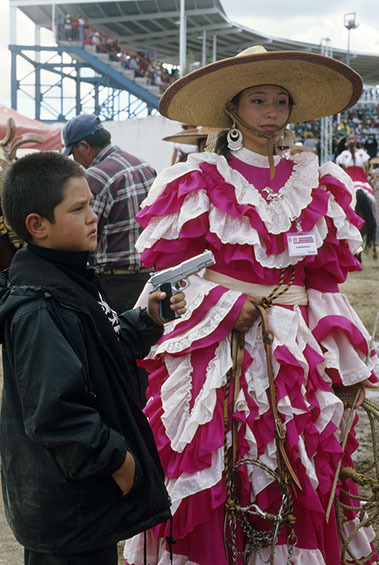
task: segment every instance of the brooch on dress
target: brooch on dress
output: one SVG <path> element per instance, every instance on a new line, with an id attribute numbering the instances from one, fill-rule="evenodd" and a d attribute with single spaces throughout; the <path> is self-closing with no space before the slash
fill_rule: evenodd
<path id="1" fill-rule="evenodd" d="M 272 201 L 278 200 L 283 197 L 283 193 L 279 192 L 280 193 L 274 193 L 272 189 L 268 187 L 265 187 L 262 192 L 267 192 L 267 200 Z"/>

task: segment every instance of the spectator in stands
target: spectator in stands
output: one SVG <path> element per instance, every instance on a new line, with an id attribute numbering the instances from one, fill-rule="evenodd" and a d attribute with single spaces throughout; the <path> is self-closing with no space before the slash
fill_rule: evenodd
<path id="1" fill-rule="evenodd" d="M 91 34 L 89 26 L 87 21 L 85 21 L 84 30 L 84 45 L 91 45 L 92 41 L 91 40 Z"/>
<path id="2" fill-rule="evenodd" d="M 63 128 L 64 152 L 67 156 L 72 154 L 75 160 L 87 169 L 87 181 L 94 196 L 93 209 L 98 216 L 98 247 L 90 256 L 90 263 L 96 268 L 102 285 L 113 308 L 119 313 L 133 307 L 142 289 L 149 277 L 148 269 L 143 269 L 134 246 L 141 230 L 134 217 L 139 211 L 140 204 L 146 197 L 156 175 L 155 171 L 145 162 L 111 144 L 111 135 L 102 125 L 98 117 L 94 115 L 82 114 L 71 119 Z"/>
<path id="3" fill-rule="evenodd" d="M 68 13 L 64 21 L 65 40 L 71 40 L 72 38 L 72 22 L 71 17 Z"/>
<path id="4" fill-rule="evenodd" d="M 75 41 L 79 39 L 79 20 L 75 15 L 72 19 L 72 39 Z"/>
<path id="5" fill-rule="evenodd" d="M 58 40 L 62 40 L 65 39 L 65 35 L 64 26 L 65 21 L 63 17 L 64 16 L 58 16 L 56 20 L 56 24 L 57 30 L 56 34 Z"/>
<path id="6" fill-rule="evenodd" d="M 86 21 L 82 14 L 80 15 L 78 19 L 78 37 L 80 41 L 84 41 L 85 39 L 85 27 Z"/>
<path id="7" fill-rule="evenodd" d="M 143 75 L 141 72 L 141 70 L 137 60 L 134 56 L 131 56 L 130 58 L 129 65 L 130 69 L 134 70 L 135 74 L 135 77 L 143 77 Z"/>
<path id="8" fill-rule="evenodd" d="M 127 69 L 129 68 L 128 62 L 129 64 L 129 58 L 126 52 L 122 52 L 120 56 L 121 64 L 122 68 Z"/>
<path id="9" fill-rule="evenodd" d="M 96 52 L 100 52 L 101 50 L 100 43 L 101 45 L 101 40 L 99 32 L 95 32 L 92 36 L 91 40 L 92 44 L 96 46 Z"/>

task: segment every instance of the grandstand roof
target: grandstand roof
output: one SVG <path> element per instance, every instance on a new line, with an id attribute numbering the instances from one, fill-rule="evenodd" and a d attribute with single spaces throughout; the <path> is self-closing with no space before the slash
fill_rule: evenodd
<path id="1" fill-rule="evenodd" d="M 83 15 L 92 24 L 135 51 L 153 50 L 157 59 L 175 65 L 179 64 L 179 32 L 180 0 L 104 0 L 96 2 L 91 0 L 67 0 L 62 2 L 55 1 L 55 15 Z M 191 55 L 191 61 L 201 61 L 203 34 L 206 30 L 208 45 L 208 63 L 211 59 L 213 35 L 217 35 L 217 59 L 233 56 L 247 47 L 256 44 L 264 45 L 267 50 L 296 50 L 320 53 L 321 49 L 320 45 L 271 37 L 232 22 L 227 16 L 220 0 L 186 0 L 187 40 L 187 53 Z M 35 23 L 50 29 L 52 25 L 52 0 L 10 0 L 10 5 L 17 7 Z M 365 84 L 379 84 L 379 55 L 374 55 L 359 53 L 350 53 L 350 66 L 362 76 Z M 346 50 L 333 49 L 333 58 L 346 62 Z"/>

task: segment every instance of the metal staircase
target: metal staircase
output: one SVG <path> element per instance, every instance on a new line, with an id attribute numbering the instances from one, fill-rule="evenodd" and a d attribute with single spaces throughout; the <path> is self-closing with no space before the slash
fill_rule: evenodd
<path id="1" fill-rule="evenodd" d="M 57 29 L 57 43 L 56 47 L 9 45 L 12 55 L 11 82 L 11 106 L 17 110 L 19 96 L 23 95 L 34 100 L 35 119 L 46 121 L 65 121 L 82 112 L 94 113 L 107 119 L 129 118 L 148 115 L 156 112 L 161 94 L 172 80 L 169 74 L 144 58 L 111 38 L 93 26 L 88 25 L 91 38 L 95 33 L 101 39 L 98 45 L 83 40 L 67 39 Z M 29 68 L 21 78 L 17 66 L 19 59 L 23 59 L 23 71 L 27 61 Z"/>

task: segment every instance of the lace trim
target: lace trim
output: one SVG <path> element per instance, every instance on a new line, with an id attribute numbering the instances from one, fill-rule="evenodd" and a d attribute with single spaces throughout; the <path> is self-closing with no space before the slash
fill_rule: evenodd
<path id="1" fill-rule="evenodd" d="M 189 173 L 195 171 L 200 171 L 200 167 L 198 163 L 192 161 L 188 159 L 185 163 L 178 163 L 173 166 L 165 168 L 155 179 L 150 189 L 146 198 L 142 202 L 140 206 L 142 210 L 143 207 L 152 205 L 155 201 L 163 192 L 168 184 Z"/>
<path id="2" fill-rule="evenodd" d="M 185 332 L 165 341 L 157 346 L 154 355 L 158 356 L 164 352 L 171 354 L 176 354 L 192 346 L 193 343 L 202 339 L 212 334 L 233 307 L 235 303 L 242 294 L 235 291 L 229 290 L 222 295 L 217 303 L 217 306 L 210 309 L 197 326 L 190 328 Z M 192 313 L 196 307 L 196 302 L 189 305 L 187 302 L 187 307 L 186 318 L 183 317 L 182 319 L 190 318 Z M 218 286 L 214 284 L 212 286 Z M 201 303 L 202 298 L 199 303 Z"/>
<path id="3" fill-rule="evenodd" d="M 288 231 L 291 226 L 294 217 L 299 217 L 302 212 L 312 200 L 312 189 L 318 187 L 319 182 L 317 157 L 311 153 L 306 152 L 298 154 L 291 158 L 295 163 L 292 173 L 284 185 L 277 193 L 280 197 L 270 202 L 266 201 L 255 186 L 249 183 L 242 174 L 231 168 L 225 158 L 208 152 L 205 159 L 200 156 L 205 154 L 191 154 L 192 160 L 205 161 L 216 166 L 218 171 L 227 183 L 231 184 L 234 188 L 237 202 L 242 205 L 249 205 L 254 206 L 269 232 L 275 235 Z M 258 156 L 245 148 L 243 154 L 239 153 L 238 158 L 242 157 L 245 162 L 250 162 Z"/>
<path id="4" fill-rule="evenodd" d="M 341 328 L 329 334 L 322 339 L 320 345 L 322 345 L 324 351 L 325 367 L 338 370 L 343 384 L 348 385 L 355 384 L 371 376 L 372 372 L 377 372 L 379 368 L 379 360 L 376 355 L 366 358 L 366 356 L 352 344 Z M 309 303 L 308 307 L 310 328 L 314 329 L 326 319 L 330 316 L 336 316 L 344 318 L 353 323 L 367 344 L 368 350 L 370 350 L 371 337 L 370 336 L 357 314 L 351 306 L 345 295 L 338 293 L 323 293 L 314 289 L 308 289 L 308 295 Z"/>
<path id="5" fill-rule="evenodd" d="M 182 500 L 204 490 L 211 488 L 217 484 L 221 479 L 224 468 L 223 451 L 223 447 L 212 453 L 212 461 L 211 466 L 192 474 L 186 473 L 182 473 L 178 479 L 166 479 L 166 487 L 172 502 L 171 510 L 174 515 Z"/>
<path id="6" fill-rule="evenodd" d="M 217 167 L 218 171 L 226 182 L 234 186 L 236 199 L 241 204 L 249 204 L 256 208 L 268 231 L 274 234 L 282 233 L 288 230 L 292 222 L 291 218 L 300 216 L 301 212 L 310 203 L 312 198 L 311 193 L 313 188 L 317 187 L 319 182 L 317 157 L 309 152 L 300 153 L 291 158 L 295 163 L 292 173 L 284 185 L 278 192 L 280 198 L 267 203 L 255 186 L 247 181 L 242 174 L 230 167 L 226 159 L 222 156 L 212 153 L 205 152 L 200 154 L 190 154 L 186 164 L 179 164 L 165 170 L 158 176 L 142 206 L 151 205 L 163 192 L 167 184 L 189 172 L 200 170 L 200 163 L 206 162 Z M 248 163 L 253 164 L 260 161 L 262 157 L 246 149 L 238 151 L 238 158 Z"/>
<path id="7" fill-rule="evenodd" d="M 194 369 L 191 364 L 189 354 L 182 361 L 165 356 L 166 364 L 169 376 L 161 388 L 162 407 L 165 412 L 162 416 L 162 422 L 165 428 L 167 436 L 170 440 L 172 449 L 177 452 L 182 452 L 186 445 L 192 441 L 198 426 L 211 422 L 216 403 L 216 390 L 226 384 L 226 372 L 232 365 L 229 340 L 223 339 L 215 352 L 215 356 L 210 362 L 206 370 L 206 384 L 199 393 L 191 411 L 190 406 L 192 384 L 192 373 Z"/>
<path id="8" fill-rule="evenodd" d="M 348 190 L 352 196 L 352 200 L 351 207 L 354 208 L 356 203 L 356 196 L 353 182 L 350 176 L 339 166 L 331 162 L 327 162 L 321 166 L 319 170 L 320 174 L 320 178 L 326 175 L 331 175 L 343 184 Z"/>
<path id="9" fill-rule="evenodd" d="M 346 219 L 346 215 L 343 209 L 335 199 L 333 195 L 329 193 L 327 216 L 331 218 L 336 228 L 336 235 L 339 240 L 346 240 L 347 243 L 352 254 L 357 253 L 362 250 L 362 238 L 358 229 Z M 325 186 L 322 187 L 326 190 Z"/>
<path id="10" fill-rule="evenodd" d="M 210 205 L 209 197 L 204 189 L 192 192 L 184 198 L 182 207 L 178 213 L 161 216 L 157 216 L 152 218 L 138 239 L 135 246 L 137 251 L 141 253 L 144 249 L 148 249 L 152 247 L 154 243 L 163 238 L 167 240 L 174 240 L 179 238 L 180 232 L 186 222 L 198 217 L 202 214 L 208 212 Z"/>

